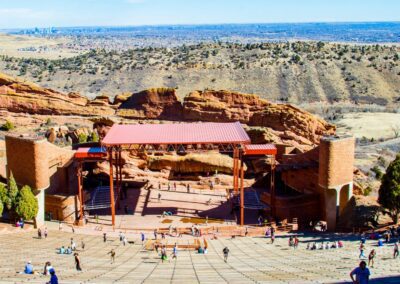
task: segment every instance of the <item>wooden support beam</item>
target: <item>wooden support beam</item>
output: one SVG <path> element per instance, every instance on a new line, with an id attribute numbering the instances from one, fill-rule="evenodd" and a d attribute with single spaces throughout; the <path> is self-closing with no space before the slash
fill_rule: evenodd
<path id="1" fill-rule="evenodd" d="M 78 184 L 78 194 L 80 206 L 79 213 L 79 220 L 82 220 L 83 216 L 83 201 L 84 203 L 83 196 L 82 179 L 82 163 L 80 162 L 78 162 L 77 172 Z"/>
<path id="2" fill-rule="evenodd" d="M 110 184 L 110 197 L 111 207 L 112 223 L 113 229 L 115 225 L 115 211 L 114 192 L 114 183 L 113 164 L 113 148 L 110 148 L 109 151 L 109 160 L 110 168 L 109 172 Z"/>
<path id="3" fill-rule="evenodd" d="M 276 218 L 276 200 L 275 181 L 275 156 L 273 156 L 272 159 L 271 166 L 270 181 L 270 185 L 271 193 L 270 191 L 271 201 L 271 214 L 274 219 Z"/>
<path id="4" fill-rule="evenodd" d="M 244 167 L 243 160 L 243 156 L 241 153 L 240 158 L 240 225 L 244 226 Z"/>

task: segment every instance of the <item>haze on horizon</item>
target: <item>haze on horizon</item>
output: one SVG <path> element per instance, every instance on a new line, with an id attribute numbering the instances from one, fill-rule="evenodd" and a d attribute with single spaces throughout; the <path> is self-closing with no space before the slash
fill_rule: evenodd
<path id="1" fill-rule="evenodd" d="M 293 23 L 316 22 L 366 22 L 399 21 L 400 1 L 392 0 L 375 1 L 371 0 L 338 0 L 334 1 L 306 0 L 302 1 L 290 0 L 277 1 L 267 0 L 204 0 L 200 1 L 188 0 L 115 0 L 111 1 L 105 0 L 42 0 L 38 1 L 20 0 L 18 1 L 3 1 L 0 11 L 0 29 L 28 28 L 39 27 L 110 26 L 172 25 L 197 24 L 252 23 Z"/>

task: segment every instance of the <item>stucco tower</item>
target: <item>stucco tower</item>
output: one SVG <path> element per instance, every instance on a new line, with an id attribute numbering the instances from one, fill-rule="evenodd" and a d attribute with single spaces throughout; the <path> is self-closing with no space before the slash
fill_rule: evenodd
<path id="1" fill-rule="evenodd" d="M 327 136 L 320 139 L 319 164 L 319 185 L 323 199 L 323 214 L 328 226 L 328 230 L 335 230 L 337 222 L 346 204 L 352 196 L 353 186 L 353 175 L 354 155 L 355 141 L 353 136 Z"/>
<path id="2" fill-rule="evenodd" d="M 38 200 L 39 210 L 36 219 L 37 224 L 40 225 L 44 223 L 44 202 L 45 204 L 44 190 L 49 187 L 49 167 L 47 155 L 48 155 L 46 145 L 46 139 L 38 139 L 22 137 L 6 136 L 5 140 L 6 144 L 7 162 L 7 176 L 11 171 L 19 186 L 27 185 L 31 187 Z"/>

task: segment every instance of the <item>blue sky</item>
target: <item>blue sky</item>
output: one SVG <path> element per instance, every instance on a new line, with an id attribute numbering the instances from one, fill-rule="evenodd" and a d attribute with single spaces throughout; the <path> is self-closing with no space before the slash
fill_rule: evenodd
<path id="1" fill-rule="evenodd" d="M 16 28 L 62 26 L 118 25 L 154 25 L 177 24 L 246 23 L 304 22 L 314 22 L 371 21 L 400 21 L 400 0 L 394 0 L 244 0 L 0 0 L 0 29 L 9 28 Z"/>

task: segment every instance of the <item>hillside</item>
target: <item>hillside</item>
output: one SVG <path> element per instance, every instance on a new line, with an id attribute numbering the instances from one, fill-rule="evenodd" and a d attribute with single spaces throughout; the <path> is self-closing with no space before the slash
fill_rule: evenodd
<path id="1" fill-rule="evenodd" d="M 193 90 L 215 89 L 227 89 L 247 93 L 257 93 L 264 99 L 287 102 L 297 104 L 311 102 L 347 102 L 355 104 L 376 104 L 393 108 L 395 104 L 400 104 L 400 46 L 370 45 L 330 44 L 319 42 L 293 42 L 291 43 L 263 43 L 251 44 L 213 43 L 167 48 L 148 47 L 122 51 L 93 50 L 79 56 L 54 60 L 44 59 L 28 59 L 5 56 L 0 56 L 0 70 L 39 83 L 43 86 L 62 90 L 67 92 L 74 91 L 89 97 L 93 97 L 99 94 L 107 94 L 112 97 L 123 92 L 134 92 L 159 86 L 176 88 L 178 96 L 182 98 Z"/>

